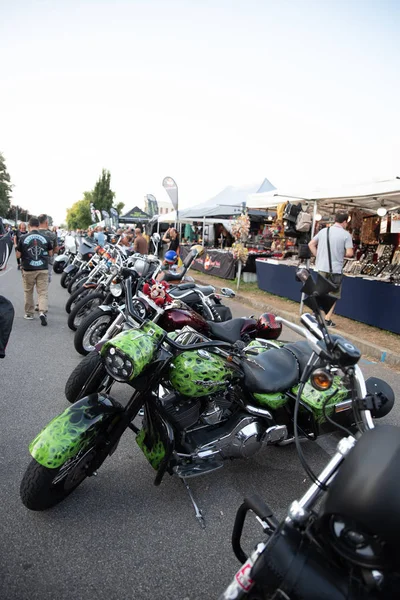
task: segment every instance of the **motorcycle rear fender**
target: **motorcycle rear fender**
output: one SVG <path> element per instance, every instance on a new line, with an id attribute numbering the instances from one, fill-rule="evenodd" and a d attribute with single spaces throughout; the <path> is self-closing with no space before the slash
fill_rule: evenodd
<path id="1" fill-rule="evenodd" d="M 47 468 L 54 469 L 59 467 L 89 445 L 101 430 L 103 430 L 110 424 L 117 414 L 121 412 L 121 408 L 113 404 L 109 397 L 99 394 L 91 394 L 78 401 L 52 420 L 35 438 L 29 446 L 29 452 L 38 463 Z"/>
<path id="2" fill-rule="evenodd" d="M 73 264 L 71 264 L 66 267 L 65 266 L 64 272 L 66 273 L 70 273 L 76 271 L 78 271 L 78 266 Z"/>

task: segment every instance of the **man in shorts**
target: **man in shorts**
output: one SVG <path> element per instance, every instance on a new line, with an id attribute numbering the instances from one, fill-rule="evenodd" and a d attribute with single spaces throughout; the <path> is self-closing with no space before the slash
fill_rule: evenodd
<path id="1" fill-rule="evenodd" d="M 348 213 L 337 213 L 335 216 L 335 222 L 333 226 L 322 230 L 310 241 L 309 246 L 311 252 L 316 258 L 316 268 L 321 275 L 325 277 L 337 286 L 337 290 L 330 293 L 339 300 L 341 296 L 342 277 L 344 258 L 352 258 L 354 253 L 352 238 L 349 232 L 346 231 L 348 219 Z M 335 323 L 331 320 L 336 304 L 336 302 L 326 315 L 325 320 L 326 326 L 335 327 Z M 328 244 L 328 230 L 329 232 L 329 243 L 330 247 L 331 261 L 329 261 Z"/>

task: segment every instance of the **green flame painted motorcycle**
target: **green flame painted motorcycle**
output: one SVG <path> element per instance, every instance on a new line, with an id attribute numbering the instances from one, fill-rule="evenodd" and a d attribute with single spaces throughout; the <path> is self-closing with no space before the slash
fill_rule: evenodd
<path id="1" fill-rule="evenodd" d="M 89 379 L 96 381 L 98 367 L 107 372 L 107 381 L 101 388 L 78 400 L 48 424 L 30 444 L 29 449 L 33 458 L 21 482 L 21 497 L 24 504 L 31 510 L 45 510 L 63 500 L 87 477 L 95 474 L 105 459 L 115 451 L 122 435 L 129 429 L 135 434 L 137 443 L 156 472 L 155 485 L 159 484 L 166 473 L 175 474 L 182 479 L 190 493 L 186 478 L 204 474 L 222 467 L 225 459 L 251 457 L 265 445 L 290 443 L 293 439 L 293 410 L 302 373 L 312 365 L 314 374 L 305 385 L 301 398 L 298 424 L 303 436 L 313 440 L 328 427 L 332 415 L 352 415 L 350 389 L 337 370 L 324 363 L 324 349 L 315 317 L 304 315 L 303 322 L 308 329 L 307 340 L 284 345 L 278 342 L 253 341 L 246 347 L 242 341 L 235 344 L 208 340 L 201 334 L 187 328 L 179 333 L 169 334 L 152 322 L 145 321 L 138 328 L 123 332 L 98 347 L 101 359 Z M 133 395 L 124 407 L 110 393 L 114 381 L 126 383 L 133 388 Z M 356 365 L 360 352 L 340 336 L 333 336 L 336 354 L 344 353 Z M 140 429 L 133 421 L 143 406 L 144 414 Z M 129 293 L 129 312 L 137 319 Z M 202 520 L 201 512 L 191 497 L 198 518 Z M 89 380 L 87 390 L 94 390 Z"/>

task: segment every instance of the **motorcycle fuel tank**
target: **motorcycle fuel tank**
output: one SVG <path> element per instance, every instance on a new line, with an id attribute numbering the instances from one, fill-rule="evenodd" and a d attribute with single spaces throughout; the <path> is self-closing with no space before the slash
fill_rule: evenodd
<path id="1" fill-rule="evenodd" d="M 207 321 L 197 313 L 189 309 L 177 308 L 171 307 L 173 308 L 167 308 L 159 321 L 159 324 L 165 331 L 170 332 L 181 329 L 186 326 L 189 326 L 199 332 L 207 335 L 209 332 L 209 327 Z"/>
<path id="2" fill-rule="evenodd" d="M 235 372 L 225 359 L 217 355 L 201 349 L 198 350 L 186 351 L 176 357 L 170 364 L 169 377 L 172 387 L 179 393 L 185 396 L 189 396 L 193 398 L 197 398 L 226 390 L 226 388 L 235 376 Z"/>

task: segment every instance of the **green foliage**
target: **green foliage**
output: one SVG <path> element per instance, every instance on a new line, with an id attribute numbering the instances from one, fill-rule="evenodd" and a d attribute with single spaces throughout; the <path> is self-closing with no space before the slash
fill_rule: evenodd
<path id="1" fill-rule="evenodd" d="M 102 174 L 98 181 L 97 181 L 92 193 L 92 201 L 96 210 L 101 210 L 99 211 L 106 210 L 108 213 L 113 204 L 115 193 L 111 190 L 110 185 L 111 173 L 107 170 L 103 168 Z"/>
<path id="2" fill-rule="evenodd" d="M 115 204 L 114 208 L 117 210 L 119 216 L 122 212 L 125 205 L 125 203 L 121 202 L 119 202 Z"/>
<path id="3" fill-rule="evenodd" d="M 85 229 L 91 225 L 92 221 L 90 210 L 90 199 L 86 195 L 91 193 L 84 192 L 84 199 L 74 203 L 67 211 L 67 223 L 68 229 Z"/>
<path id="4" fill-rule="evenodd" d="M 13 205 L 9 208 L 6 219 L 7 218 L 16 221 L 18 220 L 26 222 L 33 216 L 35 216 L 26 209 L 17 205 Z"/>
<path id="5" fill-rule="evenodd" d="M 7 171 L 4 156 L 0 151 L 0 216 L 6 217 L 11 206 L 10 200 L 12 188 L 10 181 L 10 176 Z"/>

